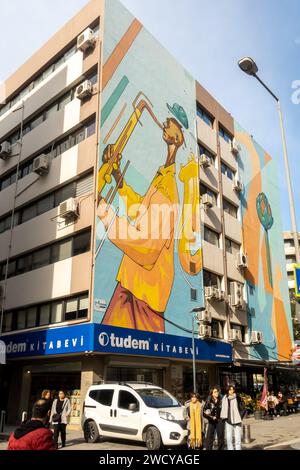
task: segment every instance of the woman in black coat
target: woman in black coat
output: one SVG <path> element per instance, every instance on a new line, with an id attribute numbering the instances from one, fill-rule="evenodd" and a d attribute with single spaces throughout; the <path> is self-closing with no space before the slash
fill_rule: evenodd
<path id="1" fill-rule="evenodd" d="M 218 446 L 218 450 L 224 450 L 224 421 L 220 417 L 221 412 L 222 402 L 220 394 L 220 390 L 218 387 L 214 387 L 210 392 L 208 399 L 205 403 L 203 413 L 204 417 L 208 420 L 208 424 L 205 449 L 208 450 L 213 450 L 214 434 L 217 433 Z"/>

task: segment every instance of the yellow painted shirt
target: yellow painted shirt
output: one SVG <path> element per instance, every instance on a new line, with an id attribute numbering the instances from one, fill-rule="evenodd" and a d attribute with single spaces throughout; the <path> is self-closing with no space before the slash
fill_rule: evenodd
<path id="1" fill-rule="evenodd" d="M 110 239 L 124 254 L 117 277 L 122 287 L 127 289 L 137 298 L 145 302 L 153 309 L 159 312 L 165 312 L 171 291 L 174 277 L 174 233 L 178 218 L 178 209 L 179 199 L 175 174 L 176 168 L 174 164 L 167 167 L 161 166 L 144 197 L 136 193 L 132 188 L 124 182 L 119 192 L 126 206 L 127 215 L 133 224 L 128 221 L 127 217 L 116 217 L 113 238 L 109 235 Z M 161 213 L 157 217 L 158 207 Z M 124 233 L 128 233 L 128 237 L 124 237 Z"/>

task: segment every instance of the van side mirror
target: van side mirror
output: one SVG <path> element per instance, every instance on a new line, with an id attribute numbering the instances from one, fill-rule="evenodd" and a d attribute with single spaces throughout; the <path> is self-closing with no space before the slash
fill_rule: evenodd
<path id="1" fill-rule="evenodd" d="M 130 403 L 129 406 L 129 410 L 133 412 L 139 411 L 138 410 L 138 405 L 135 403 Z"/>

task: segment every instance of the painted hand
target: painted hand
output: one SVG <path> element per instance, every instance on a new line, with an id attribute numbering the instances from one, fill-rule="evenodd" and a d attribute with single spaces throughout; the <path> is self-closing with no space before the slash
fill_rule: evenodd
<path id="1" fill-rule="evenodd" d="M 97 214 L 100 219 L 104 225 L 107 231 L 108 227 L 114 216 L 114 212 L 111 207 L 112 206 L 108 206 L 106 201 L 102 198 L 99 203 L 98 207 L 97 208 Z"/>

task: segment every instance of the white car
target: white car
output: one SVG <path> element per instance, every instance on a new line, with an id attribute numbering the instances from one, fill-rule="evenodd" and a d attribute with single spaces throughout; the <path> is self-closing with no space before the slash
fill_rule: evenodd
<path id="1" fill-rule="evenodd" d="M 82 420 L 82 427 L 86 443 L 96 443 L 100 437 L 108 437 L 139 441 L 144 441 L 149 450 L 156 450 L 163 446 L 180 445 L 184 443 L 188 434 L 186 423 L 184 407 L 167 391 L 157 386 L 147 383 L 126 382 L 122 383 L 106 383 L 91 386 L 87 393 L 83 407 Z"/>

